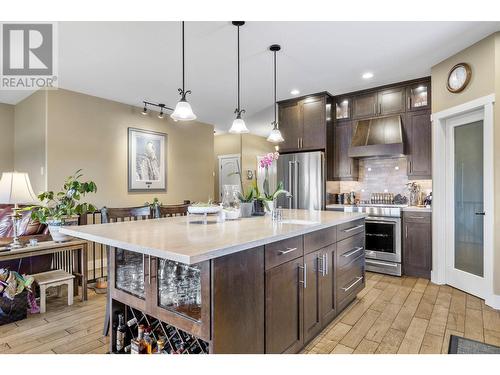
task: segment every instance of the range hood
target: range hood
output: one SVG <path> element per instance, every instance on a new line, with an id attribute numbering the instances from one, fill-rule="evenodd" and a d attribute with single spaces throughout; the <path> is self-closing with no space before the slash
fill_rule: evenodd
<path id="1" fill-rule="evenodd" d="M 361 120 L 357 121 L 354 129 L 350 147 L 347 155 L 354 158 L 400 156 L 404 155 L 404 149 L 402 127 L 400 115 L 393 115 Z"/>

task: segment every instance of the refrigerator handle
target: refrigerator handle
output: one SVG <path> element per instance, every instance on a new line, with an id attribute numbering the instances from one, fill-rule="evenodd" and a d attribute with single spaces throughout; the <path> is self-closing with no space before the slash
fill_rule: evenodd
<path id="1" fill-rule="evenodd" d="M 294 162 L 292 161 L 288 161 L 288 189 L 290 190 L 289 192 L 291 195 L 286 198 L 289 200 L 288 207 L 289 208 L 291 209 L 293 204 L 293 189 L 292 182 L 293 184 L 292 173 L 292 165 Z"/>
<path id="2" fill-rule="evenodd" d="M 295 161 L 294 182 L 294 192 L 293 196 L 294 200 L 294 206 L 293 208 L 297 209 L 299 204 L 299 161 Z"/>

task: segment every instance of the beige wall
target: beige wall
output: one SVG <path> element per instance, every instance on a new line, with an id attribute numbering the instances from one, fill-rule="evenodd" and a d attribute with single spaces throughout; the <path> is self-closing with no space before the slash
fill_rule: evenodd
<path id="1" fill-rule="evenodd" d="M 64 90 L 48 92 L 48 136 L 47 140 L 48 176 L 48 189 L 59 189 L 65 177 L 82 167 L 86 178 L 94 180 L 98 187 L 98 192 L 91 201 L 99 206 L 118 207 L 140 205 L 157 197 L 165 204 L 179 203 L 186 199 L 194 201 L 207 200 L 209 196 L 213 197 L 213 127 L 199 122 L 173 122 L 170 118 L 158 119 L 156 115 L 143 116 L 139 108 L 99 98 Z M 167 149 L 167 193 L 129 193 L 127 187 L 127 127 L 152 130 L 168 134 Z"/>
<path id="2" fill-rule="evenodd" d="M 32 186 L 35 193 L 46 190 L 46 125 L 47 103 L 47 93 L 44 91 L 39 91 L 20 102 L 15 107 L 15 124 L 14 147 L 14 168 L 20 172 L 28 172 Z"/>
<path id="3" fill-rule="evenodd" d="M 257 156 L 266 154 L 274 151 L 274 147 L 272 143 L 268 142 L 266 138 L 251 134 L 235 135 L 237 134 L 222 134 L 214 137 L 214 176 L 214 188 L 215 196 L 219 197 L 219 175 L 218 156 L 232 154 L 241 154 L 243 188 L 246 189 L 251 184 L 251 180 L 247 180 L 246 173 L 247 170 L 252 170 L 255 177 L 255 172 L 257 168 Z"/>
<path id="4" fill-rule="evenodd" d="M 431 71 L 432 83 L 432 111 L 436 112 L 491 94 L 495 94 L 497 102 L 500 97 L 500 33 L 497 32 L 464 50 L 434 66 Z M 494 156 L 495 210 L 494 214 L 495 228 L 500 228 L 500 105 L 495 104 L 494 123 Z M 465 62 L 471 65 L 472 71 L 472 79 L 468 86 L 463 92 L 456 94 L 449 93 L 446 88 L 447 75 L 450 69 L 459 62 Z M 494 255 L 494 292 L 500 295 L 500 234 L 494 233 L 495 238 Z"/>
<path id="5" fill-rule="evenodd" d="M 14 168 L 14 106 L 7 104 L 0 103 L 0 176 L 2 172 L 12 171 Z"/>
<path id="6" fill-rule="evenodd" d="M 476 98 L 488 95 L 494 93 L 495 87 L 494 77 L 495 75 L 495 34 L 490 36 L 436 65 L 432 67 L 431 71 L 432 89 L 432 112 L 438 112 L 451 107 L 468 102 Z M 450 68 L 460 62 L 466 62 L 471 66 L 472 72 L 472 78 L 466 89 L 460 93 L 456 94 L 450 93 L 445 86 Z"/>

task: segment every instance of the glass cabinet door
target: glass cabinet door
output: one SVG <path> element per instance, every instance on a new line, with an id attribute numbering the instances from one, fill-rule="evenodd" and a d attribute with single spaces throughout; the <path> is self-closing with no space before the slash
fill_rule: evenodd
<path id="1" fill-rule="evenodd" d="M 143 254 L 138 253 L 117 248 L 115 254 L 115 288 L 124 291 L 145 300 L 144 270 L 144 258 Z"/>
<path id="2" fill-rule="evenodd" d="M 430 104 L 430 88 L 428 83 L 421 83 L 409 87 L 407 94 L 407 110 L 414 110 L 425 109 L 429 108 Z"/>
<path id="3" fill-rule="evenodd" d="M 165 259 L 158 259 L 157 266 L 158 292 L 158 298 L 157 300 L 159 307 L 169 310 L 198 322 L 202 320 L 202 278 L 200 265 L 189 265 Z"/>
<path id="4" fill-rule="evenodd" d="M 346 98 L 342 98 L 337 101 L 336 102 L 336 118 L 337 120 L 346 119 L 350 118 L 350 113 L 351 103 L 350 99 Z"/>

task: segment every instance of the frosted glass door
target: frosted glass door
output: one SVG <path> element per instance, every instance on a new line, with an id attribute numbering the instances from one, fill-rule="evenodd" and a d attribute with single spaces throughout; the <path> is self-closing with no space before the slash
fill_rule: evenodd
<path id="1" fill-rule="evenodd" d="M 472 123 L 455 127 L 454 132 L 454 188 L 455 228 L 455 245 L 454 268 L 478 276 L 483 277 L 484 266 L 483 245 L 484 206 L 483 197 L 483 121 L 478 121 Z"/>

